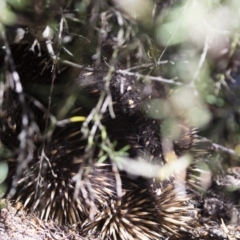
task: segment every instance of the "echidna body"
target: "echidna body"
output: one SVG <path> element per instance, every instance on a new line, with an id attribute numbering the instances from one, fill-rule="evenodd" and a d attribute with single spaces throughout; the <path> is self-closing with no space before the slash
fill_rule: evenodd
<path id="1" fill-rule="evenodd" d="M 114 120 L 107 111 L 103 117 L 102 121 L 105 126 L 112 141 L 118 141 L 118 145 L 119 149 L 127 145 L 131 146 L 129 152 L 131 157 L 136 157 L 144 152 L 154 157 L 159 160 L 159 163 L 163 161 L 161 132 L 161 121 L 158 119 L 151 119 L 145 110 L 145 103 L 150 99 L 163 100 L 167 97 L 165 86 L 159 82 L 145 82 L 136 78 L 135 76 L 126 76 L 118 73 L 114 73 L 110 81 L 109 86 L 113 103 L 113 109 L 115 116 Z M 76 82 L 78 86 L 89 94 L 89 98 L 93 99 L 100 95 L 101 92 L 104 91 L 104 76 L 108 73 L 108 69 L 103 63 L 100 66 L 96 67 L 96 72 L 81 72 L 79 77 Z M 120 64 L 119 68 L 124 66 Z M 117 129 L 116 126 L 122 126 Z"/>
<path id="2" fill-rule="evenodd" d="M 82 140 L 81 124 L 70 124 L 61 128 L 57 127 L 48 137 L 33 139 L 36 146 L 33 156 L 21 174 L 15 176 L 18 180 L 14 200 L 23 202 L 24 208 L 37 212 L 40 217 L 45 220 L 52 219 L 61 224 L 70 224 L 79 223 L 84 234 L 91 233 L 102 236 L 101 238 L 130 240 L 137 239 L 156 240 L 164 237 L 181 236 L 180 232 L 186 227 L 189 220 L 189 208 L 184 199 L 176 196 L 174 188 L 168 187 L 159 195 L 159 189 L 153 189 L 145 178 L 143 182 L 134 180 L 121 173 L 122 185 L 122 198 L 116 194 L 118 184 L 110 166 L 87 162 L 85 154 L 86 140 Z M 107 133 L 112 141 L 117 141 L 119 149 L 129 144 L 131 148 L 129 152 L 131 157 L 135 157 L 143 152 L 157 158 L 159 163 L 163 161 L 161 134 L 161 124 L 160 120 L 150 119 L 143 111 L 143 104 L 146 99 L 165 97 L 165 91 L 162 84 L 155 82 L 148 83 L 140 82 L 134 77 L 125 77 L 116 73 L 112 77 L 110 83 L 110 89 L 114 103 L 113 106 L 116 118 L 112 119 L 108 111 L 103 115 L 102 124 L 106 127 Z M 87 116 L 98 99 L 102 90 L 104 90 L 104 78 L 107 71 L 103 70 L 101 74 L 93 72 L 83 75 L 73 85 L 78 86 L 77 90 L 83 92 L 85 96 L 70 91 L 71 96 L 75 95 L 77 99 L 63 117 L 69 114 L 71 109 L 76 108 L 81 110 L 74 113 L 78 115 L 83 112 Z M 20 60 L 19 73 L 25 93 L 36 97 L 47 110 L 48 105 L 44 96 L 36 96 L 33 91 L 41 84 L 44 94 L 50 94 L 51 82 L 51 68 L 45 68 L 43 76 L 40 72 L 38 77 L 31 79 L 34 74 L 33 70 L 26 72 Z M 30 101 L 29 106 L 33 113 L 37 124 L 43 137 L 49 126 L 45 123 L 48 116 L 43 117 L 40 110 Z M 57 90 L 55 95 L 51 95 L 53 108 L 48 109 L 51 113 L 60 109 L 59 99 L 63 96 Z M 11 135 L 17 141 L 21 126 L 17 126 L 18 131 Z M 42 59 L 35 60 L 31 63 L 35 69 Z M 95 160 L 99 151 L 98 143 L 94 143 L 97 150 L 93 154 Z M 63 86 L 56 80 L 54 88 Z M 84 105 L 88 99 L 93 100 L 89 106 Z M 13 167 L 17 168 L 19 163 L 16 161 Z M 19 61 L 16 49 L 15 58 Z M 3 120 L 4 124 L 8 126 L 8 121 Z M 20 108 L 18 116 L 22 117 Z M 13 119 L 10 113 L 7 117 Z"/>
<path id="3" fill-rule="evenodd" d="M 179 193 L 174 187 L 174 185 L 170 184 L 160 188 L 151 189 L 150 184 L 140 184 L 135 181 L 130 182 L 130 180 L 123 176 L 123 193 L 122 197 L 117 199 L 111 198 L 107 204 L 102 207 L 101 211 L 96 214 L 93 221 L 86 220 L 82 226 L 82 233 L 87 234 L 101 235 L 101 239 L 109 239 L 116 240 L 121 239 L 125 240 L 140 239 L 153 240 L 169 238 L 172 239 L 178 239 L 184 236 L 188 236 L 187 231 L 194 223 L 196 212 L 190 201 L 191 197 L 184 193 Z M 128 184 L 128 186 L 124 184 L 124 182 Z"/>

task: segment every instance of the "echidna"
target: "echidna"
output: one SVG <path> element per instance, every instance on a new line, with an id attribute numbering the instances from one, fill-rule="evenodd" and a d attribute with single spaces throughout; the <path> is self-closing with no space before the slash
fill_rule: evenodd
<path id="1" fill-rule="evenodd" d="M 184 236 L 188 236 L 187 230 L 191 228 L 194 224 L 196 212 L 191 202 L 191 196 L 177 190 L 172 182 L 164 186 L 152 189 L 145 179 L 129 181 L 131 180 L 123 176 L 122 175 L 123 189 L 123 194 L 121 198 L 110 198 L 109 200 L 95 216 L 94 221 L 86 220 L 82 225 L 82 230 L 83 234 L 91 234 L 99 236 L 103 239 L 109 238 L 114 240 L 123 239 L 121 240 L 142 239 L 163 239 L 167 238 L 174 239 L 178 239 Z"/>
<path id="2" fill-rule="evenodd" d="M 85 149 L 87 143 L 86 139 L 82 139 L 81 124 L 73 123 L 62 127 L 58 127 L 49 135 L 49 125 L 45 123 L 49 116 L 42 116 L 43 110 L 36 107 L 32 99 L 27 102 L 39 129 L 39 134 L 32 140 L 35 145 L 31 160 L 27 161 L 23 171 L 19 174 L 18 168 L 19 160 L 11 164 L 11 173 L 16 169 L 18 173 L 14 176 L 10 175 L 9 178 L 17 179 L 16 193 L 13 197 L 17 202 L 22 201 L 24 207 L 38 213 L 41 218 L 46 220 L 53 219 L 60 224 L 70 224 L 79 223 L 83 233 L 101 234 L 102 238 L 123 239 L 157 239 L 174 235 L 180 236 L 180 232 L 186 228 L 187 223 L 190 219 L 187 198 L 182 198 L 176 195 L 171 183 L 159 194 L 159 189 L 152 189 L 147 179 L 134 180 L 121 173 L 122 187 L 122 197 L 116 194 L 117 183 L 110 163 L 101 165 L 96 163 L 99 151 L 98 141 L 94 143 L 93 157 L 96 161 L 90 164 L 86 158 Z M 113 108 L 116 116 L 113 120 L 107 111 L 103 114 L 102 123 L 106 128 L 107 133 L 112 141 L 117 141 L 117 149 L 130 144 L 130 156 L 135 157 L 144 152 L 156 158 L 160 163 L 164 159 L 162 151 L 161 132 L 161 124 L 159 120 L 149 118 L 143 109 L 143 104 L 146 99 L 167 97 L 163 83 L 138 81 L 136 77 L 124 76 L 115 72 L 111 78 L 109 87 L 113 101 Z M 58 101 L 64 95 L 59 91 L 51 92 L 51 84 L 56 88 L 62 89 L 61 85 L 64 74 L 56 77 L 54 85 L 51 76 L 51 68 L 48 64 L 41 75 L 38 65 L 42 66 L 43 58 L 35 59 L 34 55 L 26 52 L 26 46 L 22 46 L 13 51 L 25 94 L 37 99 L 46 110 L 49 104 L 44 97 L 44 94 L 52 98 L 52 108 L 48 109 L 52 113 L 58 114 L 59 106 Z M 87 116 L 96 102 L 101 92 L 105 90 L 103 79 L 107 73 L 106 67 L 98 66 L 96 72 L 86 73 L 80 73 L 80 77 L 75 82 L 76 92 L 71 92 L 76 98 L 70 109 L 75 107 Z M 2 126 L 10 126 L 2 129 L 2 133 L 9 133 L 15 145 L 9 144 L 5 134 L 1 134 L 2 142 L 12 148 L 17 148 L 19 134 L 22 127 L 17 119 L 22 117 L 21 107 L 16 103 L 17 112 L 12 111 L 2 116 Z M 28 56 L 34 59 L 31 63 L 32 69 L 39 69 L 35 78 L 31 78 L 36 72 L 24 69 Z M 25 53 L 26 62 L 22 62 L 18 57 L 19 49 Z M 42 89 L 43 95 L 35 92 L 39 85 Z M 93 99 L 93 104 L 85 105 L 87 99 Z M 12 125 L 16 124 L 16 131 L 12 131 Z M 173 202 L 169 205 L 165 204 L 169 199 Z M 12 100 L 17 102 L 17 98 L 13 96 Z M 7 111 L 9 105 L 7 101 L 6 107 Z M 6 121 L 6 117 L 11 119 Z M 82 94 L 78 94 L 79 90 Z"/>

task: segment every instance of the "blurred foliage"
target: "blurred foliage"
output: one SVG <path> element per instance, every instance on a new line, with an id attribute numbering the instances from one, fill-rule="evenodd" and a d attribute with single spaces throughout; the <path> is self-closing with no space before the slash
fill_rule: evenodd
<path id="1" fill-rule="evenodd" d="M 216 177 L 230 174 L 232 167 L 239 166 L 240 144 L 240 17 L 239 0 L 98 0 L 1 0 L 0 4 L 1 60 L 0 98 L 1 138 L 3 145 L 0 149 L 0 183 L 6 179 L 9 170 L 5 160 L 14 165 L 17 161 L 16 173 L 20 175 L 30 164 L 41 143 L 43 149 L 61 129 L 76 126 L 77 131 L 68 135 L 81 133 L 80 144 L 84 144 L 83 162 L 91 165 L 96 158 L 101 162 L 110 160 L 115 174 L 123 170 L 133 176 L 164 179 L 189 168 L 189 178 L 194 178 L 199 184 L 201 193 L 208 194 L 208 189 L 217 182 L 220 187 L 223 180 Z M 223 183 L 230 193 L 239 191 L 239 185 Z M 78 182 L 82 173 L 80 169 L 73 179 Z M 12 104 L 8 105 L 7 99 L 12 97 Z"/>
<path id="2" fill-rule="evenodd" d="M 37 106 L 49 114 L 49 129 L 43 135 L 49 137 L 56 128 L 70 122 L 83 122 L 81 130 L 87 140 L 86 149 L 86 157 L 90 162 L 95 153 L 93 149 L 97 143 L 99 148 L 98 157 L 102 162 L 109 158 L 116 162 L 120 170 L 123 166 L 130 168 L 131 162 L 125 163 L 130 146 L 118 146 L 118 142 L 110 138 L 103 121 L 106 111 L 114 120 L 115 116 L 111 92 L 111 80 L 113 76 L 120 76 L 131 79 L 136 79 L 140 86 L 144 85 L 140 96 L 133 100 L 129 98 L 122 111 L 133 113 L 138 108 L 137 101 L 145 118 L 158 121 L 161 127 L 158 133 L 168 145 L 166 151 L 171 151 L 174 144 L 181 141 L 183 126 L 190 129 L 198 129 L 200 137 L 223 146 L 211 145 L 211 150 L 214 148 L 227 154 L 222 156 L 226 162 L 234 160 L 234 165 L 238 165 L 240 149 L 240 74 L 240 19 L 239 0 L 162 0 L 108 0 L 103 1 L 85 0 L 38 0 L 32 1 L 2 0 L 0 4 L 1 40 L 2 50 L 6 50 L 5 64 L 13 68 L 8 50 L 19 44 L 30 44 L 32 52 L 42 58 L 45 68 L 51 66 L 51 74 L 38 81 L 35 88 L 31 88 L 32 79 L 23 83 L 23 87 L 37 98 L 37 94 L 42 95 Z M 22 109 L 27 101 L 18 90 L 17 76 L 13 74 L 13 79 L 6 82 L 1 79 L 0 91 L 1 103 L 8 88 L 15 91 L 19 96 Z M 97 78 L 96 88 L 91 91 L 101 91 L 97 102 L 74 84 L 77 80 L 88 79 L 82 82 L 86 85 Z M 55 79 L 68 68 L 72 68 L 67 77 L 63 77 L 53 90 L 45 88 L 44 81 L 49 78 Z M 159 98 L 155 98 L 148 94 L 152 82 L 162 83 L 164 94 Z M 86 109 L 86 116 L 75 115 L 68 117 L 77 101 L 84 102 Z M 33 144 L 25 145 L 21 140 L 22 154 L 18 160 L 23 161 L 34 149 Z M 28 122 L 27 129 L 31 127 L 37 132 L 36 127 L 26 111 Z M 4 180 L 6 173 L 6 165 L 0 166 L 0 175 Z M 26 138 L 33 138 L 33 131 L 26 132 Z M 150 154 L 146 151 L 143 156 L 150 159 Z M 185 160 L 184 166 L 191 164 L 191 160 Z M 144 166 L 142 168 L 138 175 L 144 175 Z M 139 85 L 134 83 L 129 89 Z M 179 161 L 173 169 L 178 168 Z M 48 53 L 46 57 L 42 50 Z M 147 139 L 144 144 L 149 145 Z M 136 169 L 134 163 L 132 168 Z"/>
<path id="3" fill-rule="evenodd" d="M 104 112 L 109 110 L 112 117 L 114 117 L 111 100 L 108 89 L 111 76 L 116 73 L 125 76 L 132 76 L 146 83 L 153 81 L 158 81 L 164 83 L 167 94 L 167 98 L 143 100 L 143 111 L 149 118 L 159 120 L 161 124 L 161 133 L 164 137 L 173 141 L 178 141 L 181 135 L 181 128 L 175 126 L 186 125 L 191 128 L 200 129 L 198 134 L 239 153 L 240 128 L 239 101 L 239 17 L 238 0 L 222 1 L 218 0 L 210 1 L 205 0 L 155 1 L 145 0 L 140 2 L 135 0 L 127 1 L 114 0 L 110 1 L 68 0 L 56 1 L 52 0 L 28 1 L 3 0 L 1 4 L 1 33 L 6 34 L 9 45 L 28 43 L 32 44 L 32 50 L 41 55 L 41 50 L 36 50 L 38 45 L 48 52 L 53 62 L 53 71 L 58 71 L 67 66 L 72 66 L 71 77 L 76 78 L 81 68 L 91 72 L 93 67 L 105 65 L 109 68 L 101 74 L 104 79 L 104 91 L 95 107 L 83 125 L 84 135 L 89 137 L 88 146 L 90 150 L 95 141 L 99 138 L 90 125 L 93 124 L 101 133 L 103 155 L 99 156 L 102 161 L 110 155 L 115 156 L 109 149 L 117 145 L 109 140 L 104 126 L 101 121 Z M 65 118 L 81 93 L 66 88 L 64 94 L 57 98 L 61 103 L 52 114 L 52 119 L 57 122 Z M 59 94 L 62 90 L 61 85 L 54 87 Z M 2 37 L 3 49 L 7 45 Z M 83 116 L 73 116 L 78 118 Z"/>

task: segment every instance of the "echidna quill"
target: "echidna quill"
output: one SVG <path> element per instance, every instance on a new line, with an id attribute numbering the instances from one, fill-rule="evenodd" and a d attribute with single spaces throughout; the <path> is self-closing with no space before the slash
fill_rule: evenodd
<path id="1" fill-rule="evenodd" d="M 196 221 L 197 209 L 196 209 L 192 200 L 192 196 L 185 191 L 185 186 L 181 186 L 182 183 L 180 184 L 174 181 L 166 183 L 160 187 L 154 189 L 154 193 L 156 198 L 157 206 L 162 234 L 166 237 L 170 239 L 180 239 L 184 237 L 188 236 L 188 230 L 191 229 Z"/>

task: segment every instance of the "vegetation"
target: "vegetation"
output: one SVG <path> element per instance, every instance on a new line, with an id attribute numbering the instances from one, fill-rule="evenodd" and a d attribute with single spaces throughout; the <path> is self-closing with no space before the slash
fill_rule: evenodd
<path id="1" fill-rule="evenodd" d="M 165 185 L 172 186 L 177 182 L 183 184 L 186 197 L 200 217 L 192 216 L 195 226 L 190 225 L 188 218 L 183 224 L 184 231 L 178 224 L 172 223 L 173 234 L 166 234 L 168 227 L 164 227 L 163 237 L 185 236 L 187 232 L 189 238 L 198 239 L 238 239 L 239 201 L 240 116 L 239 103 L 240 83 L 239 75 L 240 59 L 239 51 L 240 25 L 239 0 L 233 0 L 140 0 L 104 0 L 100 1 L 84 0 L 40 0 L 36 1 L 20 0 L 5 0 L 0 3 L 1 52 L 0 57 L 0 130 L 1 148 L 0 179 L 2 192 L 6 191 L 8 195 L 23 202 L 24 207 L 36 210 L 43 219 L 48 220 L 49 213 L 57 223 L 73 224 L 72 215 L 63 211 L 70 200 L 58 205 L 57 198 L 53 200 L 57 188 L 61 192 L 67 192 L 72 202 L 78 196 L 90 215 L 94 219 L 93 207 L 96 201 L 92 194 L 92 186 L 102 190 L 96 193 L 97 199 L 106 220 L 110 217 L 101 204 L 113 195 L 120 200 L 124 192 L 130 191 L 125 185 L 125 176 L 143 179 L 150 182 L 147 191 L 151 188 L 155 179 L 163 190 Z M 51 208 L 44 208 L 35 200 L 46 195 L 46 204 L 50 198 L 53 203 Z M 76 213 L 77 219 L 84 222 L 85 214 Z M 55 207 L 62 210 L 62 215 L 51 213 Z M 166 210 L 170 217 L 178 218 L 176 213 L 171 214 Z M 105 163 L 111 170 L 101 170 Z M 54 187 L 60 182 L 60 178 L 64 184 L 60 187 Z M 162 195 L 158 201 L 160 205 L 164 202 Z M 74 208 L 80 210 L 79 204 L 75 202 Z M 47 180 L 54 185 L 46 187 Z M 89 222 L 82 225 L 95 226 L 96 222 L 91 225 Z M 105 184 L 108 178 L 112 185 Z M 172 193 L 166 193 L 169 199 Z M 75 185 L 70 191 L 73 181 Z M 96 181 L 95 174 L 99 176 Z"/>

